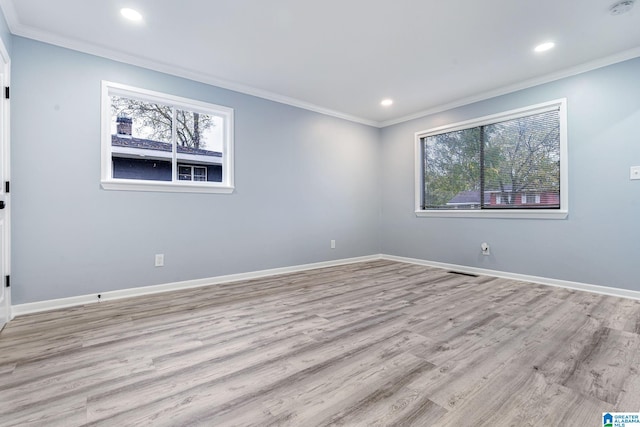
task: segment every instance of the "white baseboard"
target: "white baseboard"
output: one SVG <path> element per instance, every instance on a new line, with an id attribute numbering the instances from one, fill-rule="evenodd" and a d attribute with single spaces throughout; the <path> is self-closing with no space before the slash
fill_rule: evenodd
<path id="1" fill-rule="evenodd" d="M 376 260 L 381 259 L 380 255 L 365 256 L 329 261 L 278 268 L 199 279 L 170 283 L 125 289 L 57 299 L 14 305 L 10 308 L 12 317 L 22 315 L 88 304 L 125 298 L 178 290 L 260 278 L 282 274 L 292 273 L 315 269 Z"/>
<path id="2" fill-rule="evenodd" d="M 329 261 L 228 275 L 156 285 L 103 292 L 98 300 L 98 293 L 15 305 L 11 307 L 11 316 L 21 315 L 87 304 L 158 293 L 246 280 L 322 268 L 383 259 L 387 260 L 433 267 L 466 273 L 490 276 L 540 284 L 557 287 L 618 297 L 640 300 L 640 292 L 630 290 L 541 277 L 486 269 L 397 256 L 383 254 L 373 255 Z"/>
<path id="3" fill-rule="evenodd" d="M 387 260 L 414 264 L 439 268 L 472 274 L 484 275 L 540 284 L 557 287 L 606 295 L 631 299 L 640 300 L 640 292 L 626 289 L 603 286 L 536 276 L 479 268 L 417 259 L 383 254 L 379 258 Z"/>

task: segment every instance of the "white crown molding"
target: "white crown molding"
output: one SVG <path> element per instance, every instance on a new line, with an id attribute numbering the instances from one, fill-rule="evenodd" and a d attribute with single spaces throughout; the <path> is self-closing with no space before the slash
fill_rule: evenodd
<path id="1" fill-rule="evenodd" d="M 14 11 L 5 14 L 12 34 L 50 44 L 132 65 L 199 82 L 291 106 L 342 119 L 374 127 L 379 127 L 379 122 L 355 116 L 282 95 L 239 83 L 220 78 L 210 74 L 198 72 L 171 64 L 159 62 L 146 58 L 132 55 L 72 38 L 63 37 L 44 31 L 21 25 Z M 3 11 L 13 9 L 12 2 L 3 0 L 1 4 Z"/>
<path id="2" fill-rule="evenodd" d="M 198 287 L 211 286 L 221 284 L 309 270 L 377 260 L 381 259 L 456 271 L 464 273 L 490 276 L 533 283 L 630 299 L 640 300 L 640 292 L 630 290 L 555 279 L 479 268 L 384 254 L 373 255 L 322 262 L 236 274 L 164 284 L 110 291 L 100 293 L 102 298 L 98 299 L 98 293 L 15 305 L 11 307 L 11 319 L 17 315 L 22 315 L 107 301 Z"/>
<path id="3" fill-rule="evenodd" d="M 585 63 L 557 72 L 545 75 L 514 84 L 505 86 L 489 91 L 467 97 L 412 114 L 394 119 L 378 122 L 378 126 L 382 128 L 425 117 L 434 114 L 482 101 L 555 81 L 566 78 L 635 58 L 640 56 L 640 47 L 638 47 L 609 56 Z"/>
<path id="4" fill-rule="evenodd" d="M 1 9 L 11 33 L 15 34 L 14 30 L 20 26 L 20 23 L 18 15 L 14 6 L 13 1 L 9 0 L 0 0 L 0 9 Z"/>
<path id="5" fill-rule="evenodd" d="M 199 287 L 202 287 L 266 277 L 271 276 L 298 272 L 315 269 L 376 260 L 381 259 L 380 255 L 366 256 L 328 261 L 271 269 L 192 280 L 111 291 L 64 298 L 13 305 L 11 309 L 11 319 L 17 315 L 30 314 L 45 311 L 120 299 Z"/>
<path id="6" fill-rule="evenodd" d="M 148 69 L 184 78 L 272 101 L 361 124 L 378 128 L 383 128 L 492 98 L 580 74 L 640 56 L 640 47 L 631 49 L 560 71 L 473 95 L 398 118 L 381 121 L 367 119 L 327 108 L 294 98 L 224 79 L 205 73 L 198 72 L 178 66 L 128 54 L 73 38 L 63 37 L 46 31 L 42 31 L 22 24 L 11 0 L 0 0 L 0 5 L 12 34 L 81 52 Z"/>

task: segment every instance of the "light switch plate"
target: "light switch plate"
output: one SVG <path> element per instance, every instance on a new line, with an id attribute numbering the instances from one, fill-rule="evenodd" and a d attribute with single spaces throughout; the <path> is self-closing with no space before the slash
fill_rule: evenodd
<path id="1" fill-rule="evenodd" d="M 640 180 L 640 166 L 632 166 L 630 169 L 630 179 L 633 180 Z"/>

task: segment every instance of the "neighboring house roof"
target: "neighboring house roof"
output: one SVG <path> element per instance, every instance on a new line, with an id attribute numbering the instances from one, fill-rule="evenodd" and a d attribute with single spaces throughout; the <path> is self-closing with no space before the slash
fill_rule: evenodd
<path id="1" fill-rule="evenodd" d="M 122 137 L 118 135 L 112 135 L 112 146 L 115 146 L 131 148 L 170 152 L 172 151 L 172 144 L 158 141 L 129 137 Z M 222 157 L 222 153 L 220 152 L 194 148 L 177 145 L 177 153 L 207 156 Z"/>
<path id="2" fill-rule="evenodd" d="M 457 194 L 447 203 L 448 205 L 467 204 L 480 204 L 480 191 L 462 191 Z M 487 192 L 485 192 L 485 197 L 487 197 Z"/>

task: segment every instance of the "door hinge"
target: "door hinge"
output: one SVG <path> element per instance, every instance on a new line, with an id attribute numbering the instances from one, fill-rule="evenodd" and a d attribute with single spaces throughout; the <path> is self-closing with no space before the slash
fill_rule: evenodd
<path id="1" fill-rule="evenodd" d="M 10 181 L 5 181 L 5 193 L 10 193 Z"/>
<path id="2" fill-rule="evenodd" d="M 10 88 L 11 87 L 7 86 L 5 88 L 5 99 L 10 99 Z"/>
<path id="3" fill-rule="evenodd" d="M 9 288 L 10 286 L 10 275 L 6 275 L 5 278 L 5 287 Z"/>

